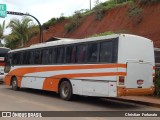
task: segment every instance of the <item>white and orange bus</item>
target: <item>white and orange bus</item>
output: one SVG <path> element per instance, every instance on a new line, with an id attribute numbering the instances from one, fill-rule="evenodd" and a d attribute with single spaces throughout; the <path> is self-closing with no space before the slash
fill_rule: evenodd
<path id="1" fill-rule="evenodd" d="M 134 35 L 126 34 L 116 34 L 112 35 L 81 39 L 62 39 L 55 41 L 43 43 L 35 45 L 29 47 L 10 51 L 6 59 L 7 63 L 5 68 L 5 72 L 8 73 L 5 77 L 5 84 L 11 86 L 15 90 L 22 88 L 30 88 L 43 90 L 52 91 L 59 93 L 61 98 L 65 100 L 70 100 L 74 94 L 77 95 L 91 96 L 104 97 L 113 97 L 133 95 L 146 95 L 153 94 L 154 90 L 154 86 L 153 81 L 155 74 L 154 49 L 152 41 L 146 38 Z"/>
<path id="2" fill-rule="evenodd" d="M 5 61 L 5 57 L 8 52 L 10 49 L 5 47 L 0 47 L 0 81 L 3 81 L 4 75 L 4 71 Z"/>

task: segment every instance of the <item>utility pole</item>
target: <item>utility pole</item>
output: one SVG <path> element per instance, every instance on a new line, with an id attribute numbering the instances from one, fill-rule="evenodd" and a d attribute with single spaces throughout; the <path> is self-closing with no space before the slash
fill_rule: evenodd
<path id="1" fill-rule="evenodd" d="M 90 3 L 89 2 L 90 5 L 90 11 L 91 9 L 91 0 L 89 1 Z"/>

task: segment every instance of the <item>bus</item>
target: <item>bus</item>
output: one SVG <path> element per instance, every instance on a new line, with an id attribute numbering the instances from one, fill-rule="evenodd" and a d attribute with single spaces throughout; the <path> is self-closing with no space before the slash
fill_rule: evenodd
<path id="1" fill-rule="evenodd" d="M 155 58 L 155 66 L 156 70 L 160 70 L 160 48 L 154 48 Z"/>
<path id="2" fill-rule="evenodd" d="M 12 90 L 17 90 L 20 88 L 29 88 L 42 90 L 51 91 L 58 93 L 62 99 L 67 100 L 71 100 L 74 95 L 88 96 L 105 97 L 115 97 L 137 95 L 150 95 L 154 93 L 154 84 L 153 82 L 155 74 L 155 68 L 154 51 L 153 42 L 146 38 L 140 36 L 128 34 L 114 34 L 112 35 L 80 39 L 60 39 L 56 41 L 48 42 L 30 46 L 30 47 L 13 50 L 10 51 L 6 58 L 7 64 L 6 62 L 5 71 L 7 74 L 5 77 L 5 84 L 11 86 Z"/>
<path id="3" fill-rule="evenodd" d="M 0 47 L 0 81 L 3 81 L 4 75 L 4 71 L 5 61 L 5 57 L 8 52 L 10 49 L 5 47 Z"/>

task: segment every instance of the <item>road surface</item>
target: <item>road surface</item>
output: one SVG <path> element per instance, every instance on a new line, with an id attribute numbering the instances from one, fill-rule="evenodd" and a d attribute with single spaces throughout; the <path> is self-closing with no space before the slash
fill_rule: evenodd
<path id="1" fill-rule="evenodd" d="M 30 89 L 22 89 L 19 91 L 14 91 L 8 86 L 2 85 L 1 83 L 0 88 L 0 111 L 160 111 L 160 109 L 158 108 L 143 105 L 132 103 L 128 103 L 120 101 L 111 100 L 103 99 L 99 99 L 87 97 L 79 97 L 74 101 L 67 101 L 61 100 L 57 94 L 50 92 L 43 91 Z M 108 118 L 100 117 L 77 117 L 76 116 L 76 120 L 106 120 L 111 119 L 120 120 L 120 118 L 116 117 L 106 117 Z M 70 120 L 75 119 L 75 117 L 70 117 L 72 118 L 66 117 L 56 117 L 55 119 Z M 45 120 L 52 119 L 54 118 L 37 118 L 36 119 Z M 132 120 L 136 119 L 131 117 L 129 118 L 122 118 L 123 120 L 128 119 Z M 11 119 L 13 119 L 17 120 L 21 118 L 10 118 Z M 144 119 L 150 120 L 150 118 L 143 118 Z M 141 120 L 142 118 L 135 118 Z M 158 120 L 160 118 L 153 118 Z M 28 118 L 31 119 L 35 119 L 35 118 Z M 6 120 L 10 119 L 8 118 L 6 118 Z M 25 119 L 29 119 L 27 118 L 22 118 Z"/>

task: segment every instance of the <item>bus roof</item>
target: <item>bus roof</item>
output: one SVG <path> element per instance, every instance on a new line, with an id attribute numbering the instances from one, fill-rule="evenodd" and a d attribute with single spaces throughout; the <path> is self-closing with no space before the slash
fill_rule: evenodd
<path id="1" fill-rule="evenodd" d="M 145 38 L 140 36 L 128 34 L 113 34 L 111 35 L 103 36 L 93 37 L 80 39 L 76 39 L 62 38 L 57 39 L 59 40 L 47 42 L 35 44 L 30 46 L 30 47 L 23 48 L 12 50 L 9 52 L 14 52 L 23 50 L 27 50 L 31 49 L 40 48 L 52 46 L 63 45 L 67 44 L 80 43 L 91 41 L 100 40 L 108 39 L 117 38 L 123 35 L 124 36 L 135 36 L 143 38 Z M 147 39 L 146 37 L 145 39 Z"/>
<path id="2" fill-rule="evenodd" d="M 11 48 L 4 47 L 0 47 L 0 49 L 9 49 Z"/>

